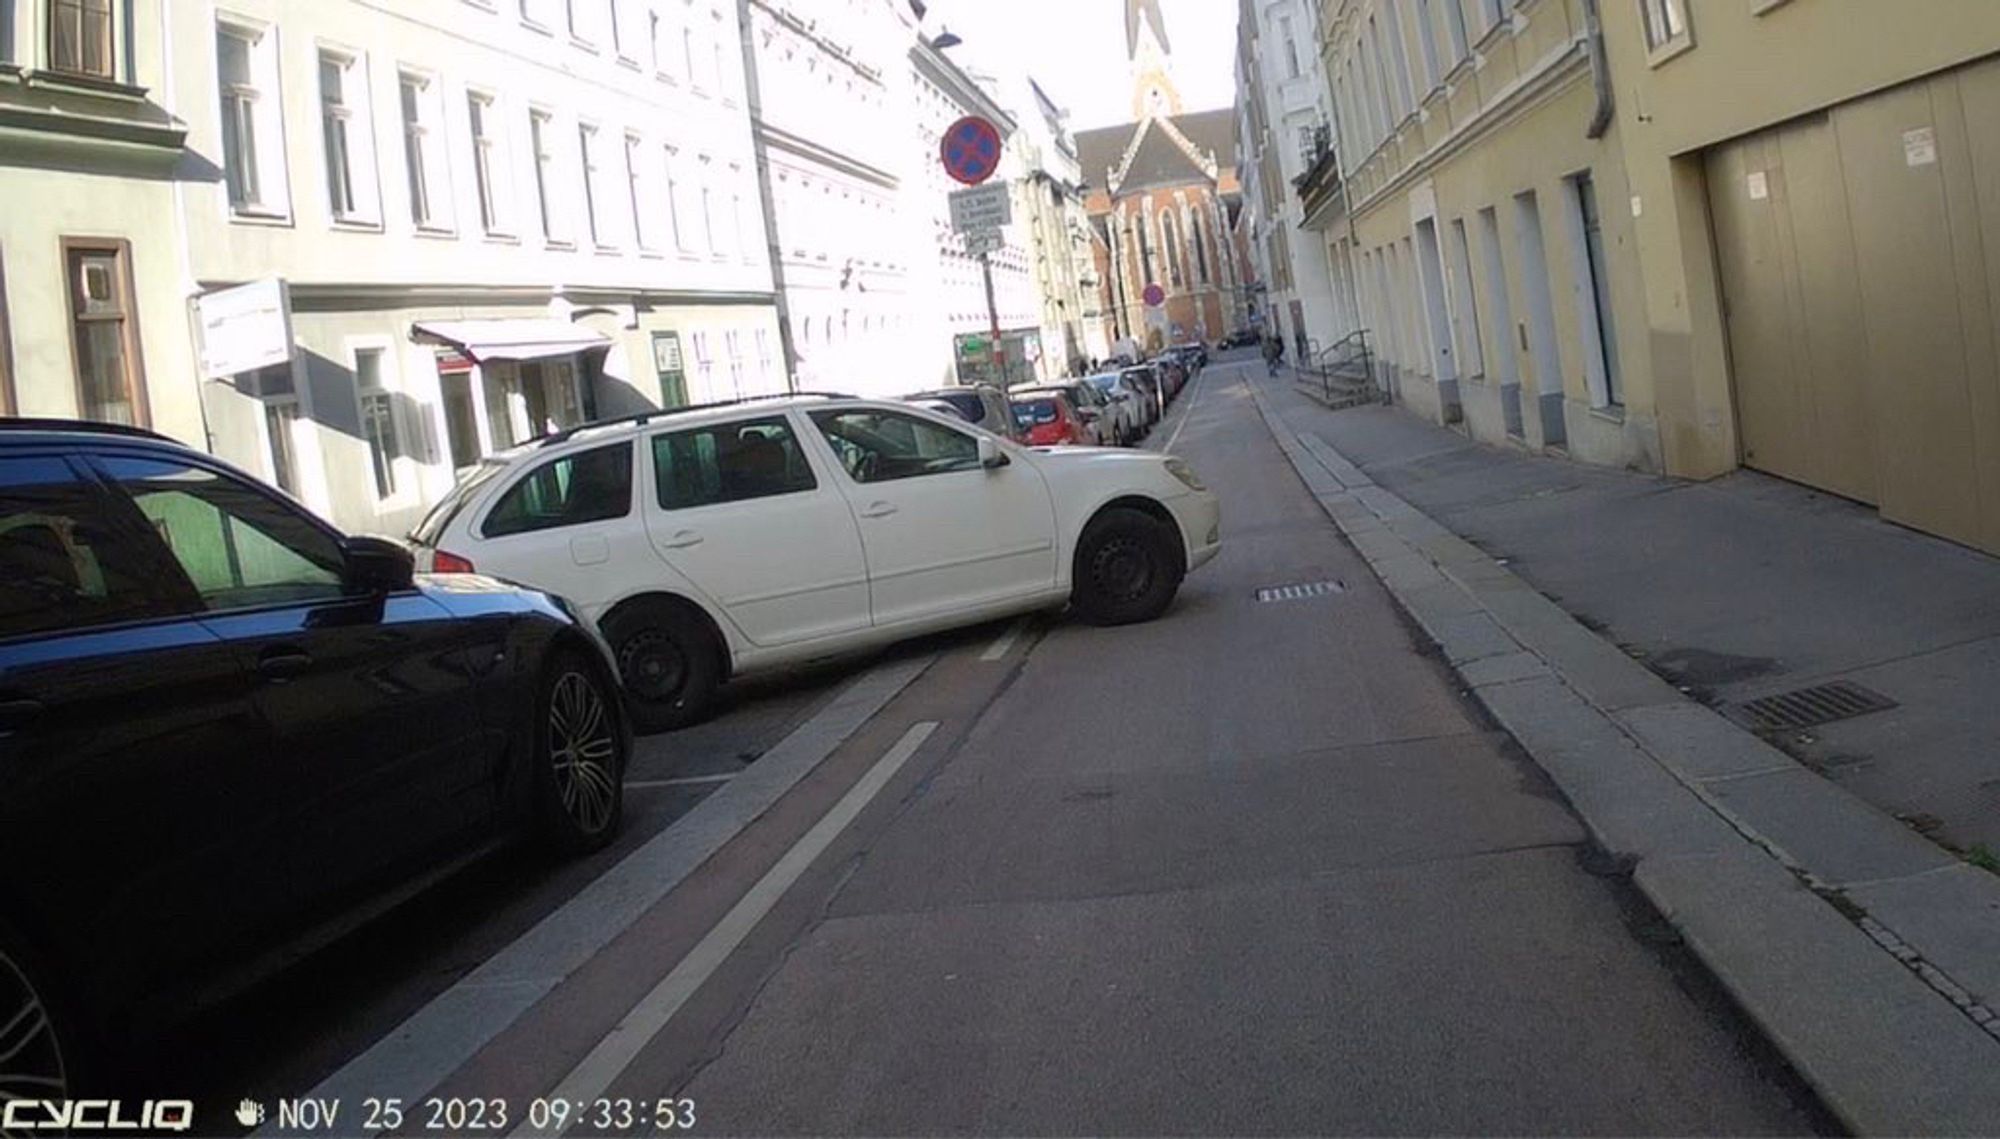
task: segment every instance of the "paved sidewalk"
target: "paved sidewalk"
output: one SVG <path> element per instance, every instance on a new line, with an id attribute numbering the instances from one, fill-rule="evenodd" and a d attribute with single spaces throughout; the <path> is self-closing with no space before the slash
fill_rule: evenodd
<path id="1" fill-rule="evenodd" d="M 1874 535 L 1857 515 L 1812 526 L 1815 513 L 1791 502 L 1761 526 L 1746 518 L 1762 495 L 1807 493 L 1755 478 L 1750 505 L 1703 509 L 1696 487 L 1495 452 L 1386 408 L 1329 412 L 1282 380 L 1255 384 L 1258 406 L 1301 479 L 1481 702 L 1562 789 L 1602 847 L 1631 865 L 1635 881 L 1832 1109 L 1856 1133 L 1988 1132 L 2000 1111 L 2000 878 L 1959 860 L 1795 761 L 1660 677 L 1537 592 L 1538 580 L 1513 571 L 1531 559 L 1610 595 L 1671 593 L 1710 630 L 1749 620 L 1685 595 L 1708 590 L 1725 599 L 1751 587 L 1730 574 L 1770 573 L 1768 603 L 1782 606 L 1788 571 L 1824 590 L 1845 578 L 1807 557 L 1795 568 L 1770 564 L 1795 544 L 1896 569 L 1895 544 L 1909 543 L 1962 574 L 1991 562 L 1878 524 Z M 1536 558 L 1491 556 L 1459 536 L 1497 515 L 1543 543 Z M 1655 566 L 1685 548 L 1692 562 L 1674 569 Z M 1731 524 L 1709 532 L 1701 518 L 1711 511 Z M 1677 660 L 1713 663 L 1684 651 Z"/>
<path id="2" fill-rule="evenodd" d="M 1833 680 L 1851 680 L 1900 703 L 1898 708 L 1773 737 L 1770 742 L 1865 800 L 1961 852 L 1980 846 L 2000 857 L 2000 606 L 2000 560 L 1882 521 L 1866 507 L 1748 470 L 1703 484 L 1544 458 L 1481 444 L 1395 408 L 1370 407 L 1312 417 L 1311 427 L 1374 480 L 1493 556 L 1583 622 L 1704 703 L 1720 707 Z"/>

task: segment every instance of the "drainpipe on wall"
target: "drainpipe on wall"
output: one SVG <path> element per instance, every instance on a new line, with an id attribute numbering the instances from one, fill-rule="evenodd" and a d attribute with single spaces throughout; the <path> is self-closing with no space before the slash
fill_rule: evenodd
<path id="1" fill-rule="evenodd" d="M 1613 116 L 1614 105 L 1608 70 L 1608 62 L 1598 0 L 1583 0 L 1586 34 L 1586 44 L 1596 102 L 1592 117 L 1586 129 L 1586 138 L 1599 139 L 1608 130 Z"/>

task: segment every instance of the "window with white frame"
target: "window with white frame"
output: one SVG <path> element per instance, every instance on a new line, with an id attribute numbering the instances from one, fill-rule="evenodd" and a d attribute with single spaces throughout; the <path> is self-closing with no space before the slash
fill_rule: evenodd
<path id="1" fill-rule="evenodd" d="M 674 247 L 685 255 L 694 253 L 694 183 L 678 151 L 670 146 L 666 149 L 666 205 L 674 231 Z"/>
<path id="2" fill-rule="evenodd" d="M 709 42 L 712 59 L 710 89 L 720 97 L 728 100 L 733 94 L 733 71 L 727 58 L 725 29 L 721 10 L 711 10 L 709 22 L 711 26 Z"/>
<path id="3" fill-rule="evenodd" d="M 718 257 L 725 255 L 718 241 L 718 229 L 715 214 L 714 192 L 711 183 L 713 176 L 713 166 L 710 158 L 705 155 L 699 157 L 698 177 L 699 211 L 701 222 L 702 250 Z"/>
<path id="4" fill-rule="evenodd" d="M 372 137 L 369 127 L 368 88 L 365 65 L 360 56 L 331 49 L 321 49 L 318 60 L 322 142 L 329 209 L 336 222 L 372 224 L 379 222 Z"/>
<path id="5" fill-rule="evenodd" d="M 506 236 L 511 234 L 513 208 L 506 141 L 495 97 L 487 92 L 469 91 L 467 97 L 469 135 L 472 143 L 473 169 L 482 227 L 488 235 Z"/>
<path id="6" fill-rule="evenodd" d="M 763 386 L 766 390 L 774 390 L 783 386 L 774 372 L 774 363 L 768 329 L 759 327 L 755 333 L 755 344 L 758 362 L 758 374 Z"/>
<path id="7" fill-rule="evenodd" d="M 1481 36 L 1508 22 L 1506 10 L 1506 0 L 1472 0 L 1480 6 L 1482 17 Z"/>
<path id="8" fill-rule="evenodd" d="M 662 38 L 665 33 L 661 16 L 656 9 L 647 12 L 647 35 L 650 69 L 658 75 L 663 71 L 664 57 L 662 47 Z"/>
<path id="9" fill-rule="evenodd" d="M 519 11 L 522 21 L 541 30 L 548 31 L 554 28 L 554 6 L 559 0 L 519 0 Z"/>
<path id="10" fill-rule="evenodd" d="M 1287 79 L 1298 79 L 1301 74 L 1300 56 L 1291 16 L 1285 15 L 1280 18 L 1280 25 Z"/>
<path id="11" fill-rule="evenodd" d="M 715 393 L 713 370 L 713 360 L 710 350 L 708 333 L 704 331 L 696 331 L 691 337 L 696 360 L 695 373 L 699 381 L 700 398 L 705 401 L 716 398 Z"/>
<path id="12" fill-rule="evenodd" d="M 354 374 L 357 402 L 363 433 L 368 443 L 377 498 L 383 500 L 394 498 L 398 489 L 395 462 L 402 452 L 395 397 L 384 376 L 386 349 L 378 347 L 356 349 L 354 353 Z"/>
<path id="13" fill-rule="evenodd" d="M 589 45 L 592 41 L 592 29 L 589 9 L 594 0 L 564 0 L 567 30 L 573 39 Z"/>
<path id="14" fill-rule="evenodd" d="M 1383 13 L 1389 24 L 1385 49 L 1393 66 L 1394 78 L 1393 94 L 1398 117 L 1410 114 L 1420 93 L 1413 87 L 1411 57 L 1403 12 L 1408 0 L 1384 0 Z"/>
<path id="15" fill-rule="evenodd" d="M 217 57 L 223 149 L 228 198 L 232 211 L 240 215 L 282 217 L 288 213 L 289 205 L 282 139 L 282 118 L 277 76 L 275 30 L 222 22 L 217 29 Z"/>
<path id="16" fill-rule="evenodd" d="M 741 397 L 743 393 L 744 363 L 740 332 L 733 329 L 725 332 L 725 346 L 728 358 L 728 366 L 732 396 Z"/>
<path id="17" fill-rule="evenodd" d="M 1445 28 L 1445 42 L 1451 55 L 1446 64 L 1447 70 L 1464 60 L 1470 53 L 1469 34 L 1462 5 L 1465 0 L 1433 0 L 1433 7 L 1441 12 Z"/>
<path id="18" fill-rule="evenodd" d="M 1689 25 L 1683 0 L 1640 0 L 1644 31 L 1649 52 L 1661 53 L 1686 46 L 1691 42 Z"/>
<path id="19" fill-rule="evenodd" d="M 646 149 L 640 134 L 628 132 L 625 136 L 624 153 L 628 203 L 633 221 L 633 238 L 635 246 L 642 251 L 653 251 L 657 246 L 657 229 L 652 220 L 656 196 Z"/>
<path id="20" fill-rule="evenodd" d="M 731 200 L 731 223 L 735 252 L 745 263 L 754 260 L 752 254 L 753 246 L 748 225 L 748 211 L 744 195 L 741 191 L 742 181 L 742 171 L 740 166 L 732 165 L 730 169 L 732 183 Z"/>
<path id="21" fill-rule="evenodd" d="M 530 157 L 536 192 L 538 213 L 543 239 L 550 244 L 567 244 L 567 231 L 563 224 L 563 209 L 558 196 L 560 192 L 559 170 L 554 151 L 554 120 L 551 112 L 532 108 L 529 113 Z"/>
<path id="22" fill-rule="evenodd" d="M 598 248 L 615 248 L 616 242 L 611 215 L 605 196 L 606 182 L 599 128 L 593 124 L 580 122 L 578 150 L 587 218 L 591 239 Z"/>
<path id="23" fill-rule="evenodd" d="M 1414 15 L 1417 25 L 1422 72 L 1420 76 L 1419 96 L 1441 85 L 1443 71 L 1440 62 L 1435 29 L 1434 9 L 1438 4 L 1438 0 L 1415 0 L 1415 10 Z M 1443 0 L 1445 4 L 1456 0 Z"/>
<path id="24" fill-rule="evenodd" d="M 706 49 L 705 22 L 689 2 L 685 10 L 682 28 L 685 63 L 685 74 L 691 87 L 697 91 L 705 93 L 712 90 L 712 79 L 707 70 L 712 62 L 712 54 Z"/>
<path id="25" fill-rule="evenodd" d="M 411 221 L 418 230 L 441 232 L 451 229 L 451 186 L 439 103 L 440 83 L 431 76 L 406 71 L 399 74 L 399 99 Z"/>
<path id="26" fill-rule="evenodd" d="M 607 0 L 609 7 L 607 24 L 610 41 L 614 55 L 622 61 L 635 62 L 632 51 L 634 44 L 627 27 L 628 11 L 632 0 Z"/>

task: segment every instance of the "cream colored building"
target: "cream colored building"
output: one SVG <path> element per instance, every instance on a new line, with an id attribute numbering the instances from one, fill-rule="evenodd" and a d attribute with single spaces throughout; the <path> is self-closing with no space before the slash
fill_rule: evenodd
<path id="1" fill-rule="evenodd" d="M 149 427 L 201 447 L 206 439 L 188 363 L 192 354 L 183 282 L 185 271 L 173 221 L 178 191 L 172 175 L 184 155 L 185 129 L 168 90 L 170 35 L 160 2 L 118 5 L 116 12 L 54 0 L 0 1 L 0 415 L 89 418 Z"/>
<path id="2" fill-rule="evenodd" d="M 647 408 L 786 389 L 747 107 L 737 7 L 714 0 L 405 0 L 391 7 L 351 0 L 173 2 L 176 102 L 189 124 L 180 208 L 194 290 L 201 293 L 271 277 L 287 282 L 296 352 L 289 364 L 202 383 L 214 450 L 270 478 L 344 526 L 400 532 L 480 457 L 561 426 Z"/>
<path id="3" fill-rule="evenodd" d="M 2000 238 L 2000 6 L 1981 0 L 1894 4 L 1847 0 L 1320 0 L 1321 50 L 1336 105 L 1346 195 L 1317 195 L 1325 212 L 1350 201 L 1363 315 L 1399 400 L 1482 439 L 1699 479 L 1748 465 L 1878 505 L 1886 518 L 2000 551 Z M 1323 230 L 1339 257 L 1345 225 Z"/>

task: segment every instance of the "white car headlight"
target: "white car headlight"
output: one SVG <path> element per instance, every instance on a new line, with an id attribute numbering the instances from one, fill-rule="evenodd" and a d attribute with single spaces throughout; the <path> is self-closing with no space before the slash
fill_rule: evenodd
<path id="1" fill-rule="evenodd" d="M 1208 489 L 1186 462 L 1177 458 L 1167 458 L 1164 464 L 1165 468 L 1172 476 L 1192 490 L 1200 492 Z"/>

